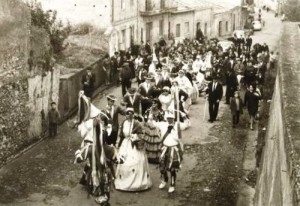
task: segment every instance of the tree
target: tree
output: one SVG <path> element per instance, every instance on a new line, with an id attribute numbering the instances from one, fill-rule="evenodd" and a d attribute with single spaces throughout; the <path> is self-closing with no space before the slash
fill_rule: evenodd
<path id="1" fill-rule="evenodd" d="M 57 12 L 52 10 L 43 11 L 41 4 L 39 3 L 35 0 L 36 1 L 32 1 L 29 5 L 31 13 L 31 26 L 34 26 L 45 30 L 49 36 L 52 49 L 54 55 L 57 55 L 61 53 L 65 48 L 64 44 L 64 40 L 68 37 L 71 31 L 71 27 L 69 24 L 65 27 L 61 21 L 57 19 Z"/>

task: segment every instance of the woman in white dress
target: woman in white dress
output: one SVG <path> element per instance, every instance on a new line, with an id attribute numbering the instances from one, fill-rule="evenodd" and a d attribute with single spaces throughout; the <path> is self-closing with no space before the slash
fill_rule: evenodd
<path id="1" fill-rule="evenodd" d="M 169 111 L 174 111 L 175 109 L 178 113 L 179 111 L 180 121 L 180 126 L 181 130 L 185 130 L 190 127 L 191 124 L 187 114 L 184 111 L 182 103 L 187 99 L 187 94 L 181 90 L 178 95 L 179 95 L 178 98 L 182 100 L 179 103 L 179 110 L 176 109 L 177 105 L 176 107 L 174 99 L 175 97 L 175 91 L 173 86 L 172 89 L 172 93 L 171 90 L 169 87 L 164 87 L 163 90 L 162 94 L 158 98 L 161 104 L 161 107 L 165 114 Z M 176 81 L 173 82 L 173 83 L 174 84 Z M 166 116 L 165 119 L 166 121 Z"/>
<path id="2" fill-rule="evenodd" d="M 174 109 L 173 99 L 171 94 L 170 92 L 170 88 L 166 86 L 162 88 L 164 89 L 163 90 L 162 92 L 158 98 L 161 104 L 161 109 L 164 111 L 171 110 L 169 109 Z"/>
<path id="3" fill-rule="evenodd" d="M 146 190 L 150 188 L 152 184 L 150 177 L 148 163 L 147 158 L 143 144 L 142 136 L 143 134 L 143 130 L 141 125 L 138 121 L 134 119 L 134 112 L 132 108 L 126 108 L 126 120 L 121 124 L 119 137 L 117 141 L 117 147 L 119 147 L 119 155 L 124 159 L 124 163 L 117 166 L 115 183 L 115 187 L 117 190 L 128 191 L 141 191 Z"/>

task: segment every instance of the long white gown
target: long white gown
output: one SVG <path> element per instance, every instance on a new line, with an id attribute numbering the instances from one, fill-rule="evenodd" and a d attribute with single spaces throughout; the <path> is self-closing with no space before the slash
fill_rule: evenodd
<path id="1" fill-rule="evenodd" d="M 124 124 L 123 129 L 124 139 L 120 147 L 119 151 L 119 155 L 125 159 L 123 164 L 118 164 L 116 172 L 115 187 L 117 190 L 128 191 L 141 191 L 149 189 L 152 185 L 149 172 L 148 160 L 144 149 L 139 150 L 134 146 L 132 145 L 132 141 L 137 138 L 138 138 L 136 134 L 131 134 L 132 128 L 131 123 L 126 120 Z"/>

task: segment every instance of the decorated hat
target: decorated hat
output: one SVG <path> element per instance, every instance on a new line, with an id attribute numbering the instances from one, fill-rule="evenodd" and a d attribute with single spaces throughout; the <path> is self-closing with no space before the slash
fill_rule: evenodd
<path id="1" fill-rule="evenodd" d="M 172 85 L 173 83 L 177 83 L 178 85 L 178 80 L 177 79 L 173 79 L 172 81 Z"/>
<path id="2" fill-rule="evenodd" d="M 184 74 L 184 69 L 183 71 L 182 69 L 178 71 L 178 74 Z"/>
<path id="3" fill-rule="evenodd" d="M 169 111 L 167 111 L 165 117 L 166 119 L 170 118 L 175 119 L 175 116 L 173 112 Z"/>
<path id="4" fill-rule="evenodd" d="M 127 109 L 126 107 L 126 114 L 132 113 L 133 115 L 134 113 L 134 109 L 132 107 L 128 107 Z"/>
<path id="5" fill-rule="evenodd" d="M 152 76 L 148 74 L 145 78 L 145 79 L 152 80 L 153 79 Z"/>
<path id="6" fill-rule="evenodd" d="M 129 67 L 129 63 L 128 62 L 124 62 L 122 66 L 123 67 Z"/>
<path id="7" fill-rule="evenodd" d="M 157 71 L 155 72 L 159 72 L 159 73 L 163 71 L 159 68 L 155 70 Z"/>
<path id="8" fill-rule="evenodd" d="M 213 74 L 211 78 L 214 80 L 214 79 L 217 80 L 219 79 L 219 76 L 217 74 Z"/>
<path id="9" fill-rule="evenodd" d="M 162 70 L 169 70 L 168 66 L 164 65 L 163 64 Z"/>
<path id="10" fill-rule="evenodd" d="M 116 101 L 117 99 L 117 97 L 113 95 L 108 95 L 105 97 L 109 100 Z"/>
<path id="11" fill-rule="evenodd" d="M 128 91 L 128 93 L 133 94 L 138 90 L 135 88 L 129 88 Z"/>
<path id="12" fill-rule="evenodd" d="M 163 91 L 168 91 L 169 93 L 170 89 L 168 86 L 164 86 L 163 89 Z"/>

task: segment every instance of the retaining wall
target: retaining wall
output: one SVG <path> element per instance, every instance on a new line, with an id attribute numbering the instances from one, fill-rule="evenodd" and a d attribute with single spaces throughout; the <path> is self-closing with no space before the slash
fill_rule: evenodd
<path id="1" fill-rule="evenodd" d="M 71 73 L 65 74 L 60 76 L 60 88 L 58 109 L 62 118 L 61 121 L 65 120 L 69 117 L 75 112 L 77 108 L 78 98 L 78 94 L 81 89 L 82 89 L 81 80 L 82 76 L 86 74 L 86 70 L 90 67 L 95 76 L 95 89 L 98 88 L 105 83 L 105 74 L 102 68 L 102 59 L 101 59 L 83 69 L 75 69 L 70 72 Z"/>
<path id="2" fill-rule="evenodd" d="M 267 133 L 265 139 L 265 145 L 262 157 L 257 181 L 254 205 L 259 206 L 288 206 L 293 205 L 298 206 L 300 202 L 300 143 L 300 54 L 300 32 L 296 23 L 285 22 L 283 26 L 282 37 L 280 43 L 280 57 L 277 76 L 270 110 L 270 114 Z"/>
<path id="3" fill-rule="evenodd" d="M 16 81 L 5 84 L 0 87 L 0 162 L 0 166 L 4 164 L 8 159 L 13 157 L 21 151 L 41 139 L 44 135 L 47 128 L 47 119 L 49 107 L 52 101 L 58 101 L 59 81 L 59 69 L 54 69 L 53 71 L 45 73 L 42 75 L 38 75 L 28 78 L 27 77 Z"/>

